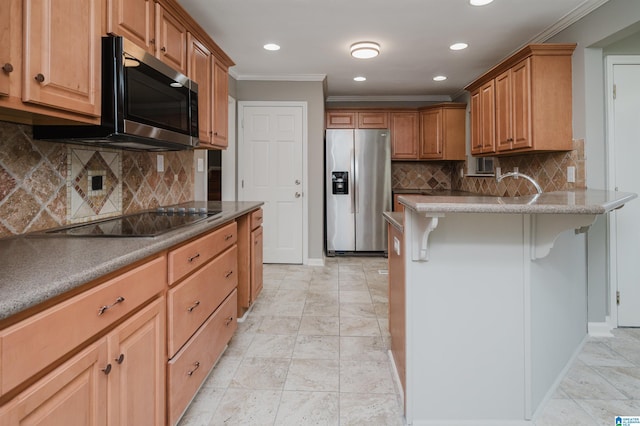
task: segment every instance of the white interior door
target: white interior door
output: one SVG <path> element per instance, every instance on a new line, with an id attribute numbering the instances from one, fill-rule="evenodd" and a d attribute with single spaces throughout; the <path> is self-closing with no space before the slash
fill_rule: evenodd
<path id="1" fill-rule="evenodd" d="M 301 264 L 303 260 L 303 147 L 304 133 L 303 106 L 256 105 L 240 102 L 239 116 L 241 125 L 239 139 L 239 200 L 244 201 L 264 201 L 263 227 L 264 231 L 264 263 L 284 263 Z"/>
<path id="2" fill-rule="evenodd" d="M 614 95 L 610 101 L 611 108 L 610 121 L 610 138 L 612 157 L 609 163 L 610 189 L 628 192 L 640 193 L 640 172 L 638 168 L 638 162 L 640 158 L 640 77 L 640 57 L 627 57 L 613 60 L 610 70 L 613 79 Z M 617 313 L 619 326 L 640 326 L 640 270 L 638 264 L 640 249 L 640 200 L 634 200 L 612 214 L 612 257 L 611 261 L 612 277 L 612 286 L 616 284 L 620 297 Z M 628 63 L 614 63 L 619 61 Z"/>

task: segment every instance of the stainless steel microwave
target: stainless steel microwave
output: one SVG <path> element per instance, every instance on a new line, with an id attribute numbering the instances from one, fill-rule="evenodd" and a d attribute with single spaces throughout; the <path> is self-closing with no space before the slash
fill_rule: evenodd
<path id="1" fill-rule="evenodd" d="M 181 150 L 198 146 L 198 93 L 197 84 L 181 73 L 176 71 L 133 43 L 121 37 L 108 36 L 102 38 L 102 90 L 101 97 L 102 113 L 100 125 L 62 126 L 49 125 L 45 126 L 34 126 L 34 138 L 39 139 L 113 147 L 122 149 L 152 151 Z"/>

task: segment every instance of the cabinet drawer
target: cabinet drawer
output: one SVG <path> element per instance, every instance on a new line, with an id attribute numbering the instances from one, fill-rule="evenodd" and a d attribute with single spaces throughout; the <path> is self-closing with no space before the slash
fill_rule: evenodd
<path id="1" fill-rule="evenodd" d="M 251 230 L 255 229 L 263 224 L 263 210 L 259 209 L 251 213 L 250 219 L 251 223 Z"/>
<path id="2" fill-rule="evenodd" d="M 166 261 L 164 257 L 159 257 L 83 293 L 14 325 L 0 332 L 1 365 L 11 367 L 2 369 L 0 380 L 2 395 L 10 390 L 126 315 L 163 290 L 166 285 Z"/>
<path id="3" fill-rule="evenodd" d="M 238 284 L 237 264 L 237 247 L 234 246 L 217 258 L 206 265 L 191 276 L 168 292 L 169 339 L 168 344 L 169 358 L 171 358 L 207 318 L 223 301 Z"/>
<path id="4" fill-rule="evenodd" d="M 236 311 L 237 307 L 237 293 L 235 289 L 231 294 L 209 319 L 205 323 L 185 346 L 168 364 L 168 390 L 169 424 L 175 424 L 210 371 L 219 356 L 233 335 L 237 327 Z"/>
<path id="5" fill-rule="evenodd" d="M 237 239 L 237 224 L 233 222 L 227 225 L 217 229 L 208 234 L 169 252 L 168 259 L 168 276 L 169 284 L 172 284 L 204 264 L 227 248 L 236 243 Z"/>

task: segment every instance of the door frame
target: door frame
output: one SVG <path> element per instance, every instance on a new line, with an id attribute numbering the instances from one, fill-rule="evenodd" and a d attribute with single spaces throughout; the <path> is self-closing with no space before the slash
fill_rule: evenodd
<path id="1" fill-rule="evenodd" d="M 615 191 L 615 134 L 613 126 L 615 116 L 614 111 L 613 82 L 614 74 L 614 65 L 640 65 L 640 55 L 609 55 L 605 57 L 606 103 L 607 110 L 606 113 L 606 166 L 607 170 L 606 175 L 606 185 L 608 191 Z M 607 233 L 608 269 L 609 291 L 609 311 L 610 321 L 612 328 L 618 328 L 617 293 L 618 289 L 617 270 L 617 236 L 616 232 L 617 224 L 617 218 L 613 215 L 608 215 Z"/>
<path id="2" fill-rule="evenodd" d="M 302 174 L 303 178 L 302 187 L 302 200 L 303 204 L 302 215 L 302 228 L 303 232 L 302 239 L 302 261 L 305 266 L 309 263 L 308 252 L 308 196 L 309 192 L 308 187 L 308 103 L 303 101 L 238 101 L 238 152 L 237 173 L 238 201 L 244 200 L 243 185 L 245 174 L 244 151 L 246 148 L 244 137 L 244 107 L 300 107 L 302 110 Z"/>

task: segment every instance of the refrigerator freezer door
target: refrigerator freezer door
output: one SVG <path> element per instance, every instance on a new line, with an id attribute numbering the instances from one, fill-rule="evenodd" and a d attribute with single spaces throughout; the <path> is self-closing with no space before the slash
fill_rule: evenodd
<path id="1" fill-rule="evenodd" d="M 326 184 L 326 232 L 327 236 L 326 247 L 327 253 L 339 251 L 352 251 L 356 249 L 355 243 L 354 192 L 353 180 L 354 144 L 354 130 L 326 130 L 325 152 L 326 158 L 325 180 Z"/>
<path id="2" fill-rule="evenodd" d="M 390 135 L 388 130 L 360 130 L 355 130 L 355 174 L 354 178 L 355 186 L 355 221 L 356 235 L 355 250 L 378 252 L 387 251 L 387 229 L 383 216 L 383 211 L 391 211 L 392 200 L 391 191 Z"/>

